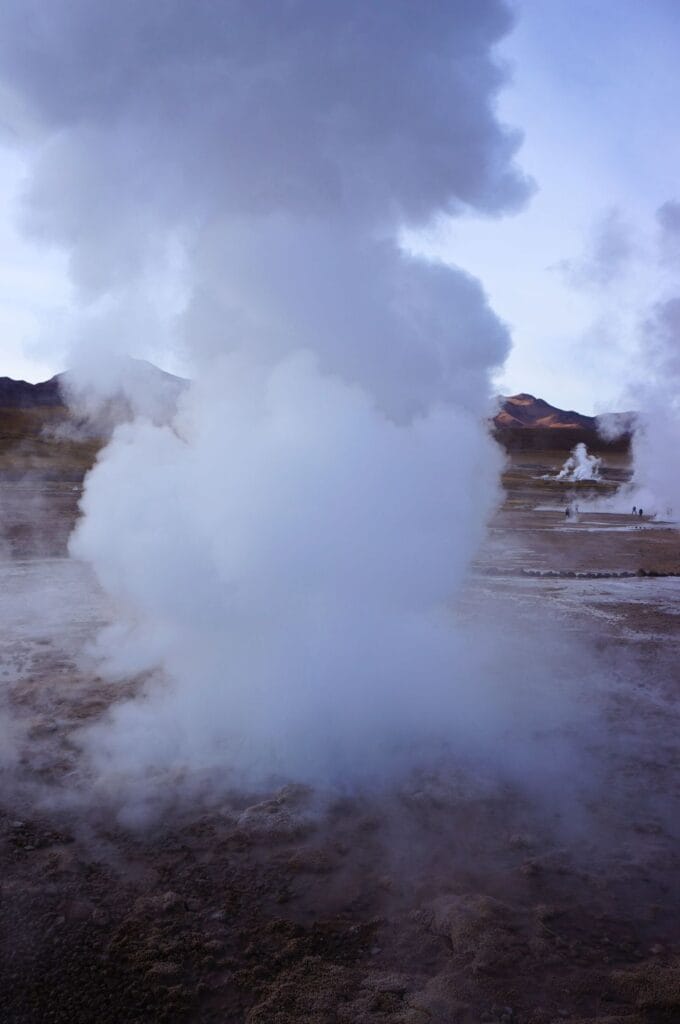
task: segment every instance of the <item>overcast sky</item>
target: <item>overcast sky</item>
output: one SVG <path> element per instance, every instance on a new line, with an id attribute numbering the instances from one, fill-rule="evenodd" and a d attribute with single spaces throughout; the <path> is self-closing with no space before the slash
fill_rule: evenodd
<path id="1" fill-rule="evenodd" d="M 529 391 L 559 405 L 590 412 L 632 404 L 636 381 L 644 377 L 644 366 L 636 356 L 636 328 L 645 310 L 674 270 L 659 260 L 655 216 L 660 205 L 680 197 L 680 134 L 676 130 L 680 100 L 680 4 L 670 0 L 525 0 L 517 4 L 518 23 L 498 52 L 512 67 L 512 80 L 500 99 L 501 118 L 522 130 L 526 139 L 518 157 L 524 170 L 534 178 L 537 190 L 524 211 L 501 219 L 460 218 L 437 224 L 426 235 L 407 239 L 410 246 L 463 267 L 482 281 L 498 314 L 509 324 L 515 345 L 498 383 L 503 392 Z M 15 224 L 24 168 L 8 137 L 0 137 L 0 255 L 0 373 L 38 381 L 63 368 L 63 340 L 71 298 L 66 255 L 22 238 Z"/>

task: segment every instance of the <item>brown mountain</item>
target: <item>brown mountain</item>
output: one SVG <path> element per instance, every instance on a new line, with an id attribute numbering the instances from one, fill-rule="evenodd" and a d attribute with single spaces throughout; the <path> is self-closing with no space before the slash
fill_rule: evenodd
<path id="1" fill-rule="evenodd" d="M 597 417 L 588 416 L 572 410 L 562 410 L 541 399 L 527 393 L 522 393 L 512 396 L 499 396 L 499 410 L 492 420 L 495 438 L 508 450 L 569 450 L 581 441 L 591 449 L 602 451 L 627 451 L 629 447 L 633 413 L 618 414 L 617 419 L 624 428 L 615 438 L 609 429 L 605 438 L 600 429 L 602 421 Z M 606 420 L 613 420 L 615 416 L 608 416 Z"/>
<path id="2" fill-rule="evenodd" d="M 525 393 L 521 393 L 510 397 L 501 397 L 501 409 L 493 419 L 497 428 L 516 427 L 531 428 L 596 430 L 596 418 L 580 414 L 574 411 L 567 411 L 556 408 L 544 400 Z"/>

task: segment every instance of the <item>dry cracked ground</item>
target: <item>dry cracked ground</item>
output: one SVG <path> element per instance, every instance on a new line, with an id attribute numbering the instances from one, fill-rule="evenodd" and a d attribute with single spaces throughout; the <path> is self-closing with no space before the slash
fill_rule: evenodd
<path id="1" fill-rule="evenodd" d="M 78 767 L 77 729 L 143 684 L 111 685 L 86 668 L 80 653 L 108 610 L 86 569 L 64 557 L 64 544 L 75 510 L 78 482 L 35 475 L 1 481 L 5 544 L 0 570 L 4 627 L 2 636 L 3 770 L 0 817 L 0 1020 L 3 1024 L 195 1022 L 230 1024 L 665 1024 L 680 1021 L 678 650 L 680 535 L 668 525 L 602 511 L 564 517 L 565 500 L 587 504 L 588 491 L 540 479 L 552 464 L 537 455 L 518 457 L 505 475 L 506 499 L 452 616 L 472 635 L 494 621 L 505 637 L 488 666 L 523 722 L 480 743 L 479 753 L 371 792 L 319 793 L 292 784 L 269 793 L 236 793 L 171 803 L 143 827 L 126 823 L 111 802 L 70 798 Z M 625 475 L 625 465 L 611 465 L 600 491 L 607 495 Z M 547 696 L 552 716 L 548 728 L 539 702 Z"/>

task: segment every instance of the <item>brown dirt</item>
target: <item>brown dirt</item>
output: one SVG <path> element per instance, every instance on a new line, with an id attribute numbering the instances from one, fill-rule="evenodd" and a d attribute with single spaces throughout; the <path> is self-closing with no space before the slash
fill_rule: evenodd
<path id="1" fill-rule="evenodd" d="M 495 520 L 463 604 L 471 618 L 492 592 L 500 602 L 523 602 L 553 621 L 565 615 L 575 636 L 590 638 L 613 676 L 634 664 L 636 685 L 607 690 L 604 700 L 607 790 L 593 792 L 584 827 L 564 827 L 528 794 L 510 784 L 485 792 L 465 778 L 422 777 L 380 794 L 322 797 L 300 787 L 167 807 L 153 824 L 137 830 L 119 825 L 114 805 L 36 803 L 44 782 L 61 793 L 78 757 L 68 738 L 75 721 L 97 718 L 121 693 L 86 675 L 53 645 L 29 659 L 12 692 L 16 712 L 26 728 L 23 762 L 3 783 L 0 817 L 0 1020 L 5 1024 L 149 1024 L 153 1022 L 243 1024 L 662 1024 L 680 1021 L 680 861 L 672 812 L 678 805 L 677 724 L 669 708 L 677 700 L 676 605 L 669 603 L 673 582 L 642 578 L 578 578 L 568 573 L 680 568 L 679 533 L 663 529 L 635 531 L 588 530 L 604 517 L 585 515 L 568 531 L 562 513 L 536 510 L 546 492 L 519 458 L 506 475 L 507 501 Z M 40 485 L 45 517 L 39 554 L 60 554 L 74 502 Z M 527 569 L 561 574 L 548 580 L 525 575 Z M 21 493 L 4 491 L 19 517 Z"/>

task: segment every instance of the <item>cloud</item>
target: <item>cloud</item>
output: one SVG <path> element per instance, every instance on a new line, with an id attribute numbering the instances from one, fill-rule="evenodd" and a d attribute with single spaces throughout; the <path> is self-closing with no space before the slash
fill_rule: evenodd
<path id="1" fill-rule="evenodd" d="M 618 208 L 612 207 L 603 214 L 594 226 L 584 253 L 580 258 L 562 260 L 553 268 L 560 271 L 570 286 L 579 289 L 603 289 L 622 279 L 625 275 L 636 252 L 632 229 Z"/>
<path id="2" fill-rule="evenodd" d="M 633 439 L 634 473 L 632 481 L 633 495 L 639 505 L 648 511 L 677 518 L 680 513 L 680 357 L 680 297 L 674 260 L 680 253 L 680 204 L 670 201 L 661 206 L 657 212 L 657 220 L 660 230 L 660 258 L 671 270 L 670 281 L 650 303 L 641 316 L 638 330 L 641 362 L 644 374 L 643 382 L 636 390 L 636 401 L 639 412 Z"/>
<path id="3" fill-rule="evenodd" d="M 380 228 L 397 220 L 420 224 L 440 209 L 455 210 L 466 204 L 490 214 L 514 208 L 528 196 L 527 182 L 512 162 L 521 137 L 498 123 L 493 107 L 505 77 L 491 49 L 512 24 L 507 6 L 497 0 L 429 4 L 426 13 L 403 0 L 388 5 L 351 2 L 318 5 L 308 0 L 283 5 L 276 0 L 153 4 L 86 2 L 8 2 L 0 13 L 0 63 L 6 89 L 30 114 L 14 126 L 38 152 L 27 201 L 27 221 L 34 232 L 72 247 L 75 275 L 85 288 L 97 291 L 134 277 L 173 227 L 190 228 L 216 215 L 267 215 L 283 209 L 298 216 L 342 217 Z"/>

